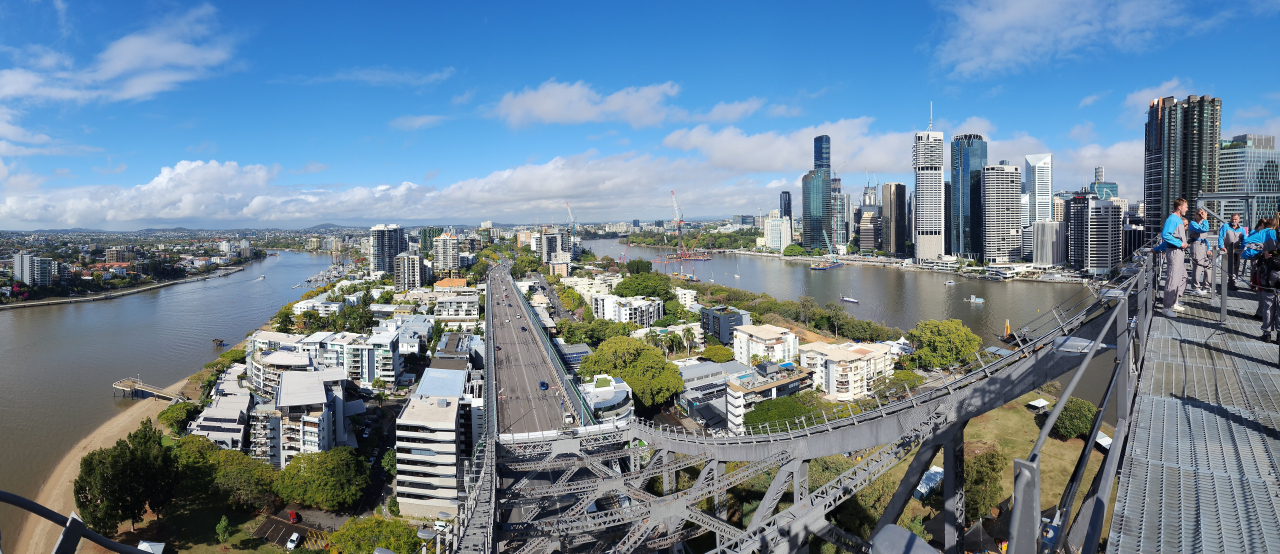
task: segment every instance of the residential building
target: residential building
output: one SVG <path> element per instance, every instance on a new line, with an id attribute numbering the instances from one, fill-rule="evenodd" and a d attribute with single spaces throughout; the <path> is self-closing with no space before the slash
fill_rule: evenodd
<path id="1" fill-rule="evenodd" d="M 794 333 L 785 328 L 767 325 L 739 325 L 734 330 L 734 339 L 733 343 L 734 359 L 746 365 L 753 365 L 760 360 L 775 362 L 789 362 L 798 355 L 798 339 Z"/>
<path id="2" fill-rule="evenodd" d="M 830 208 L 829 216 L 830 220 L 829 227 L 829 237 L 832 247 L 843 246 L 849 242 L 848 233 L 847 205 L 848 195 L 843 193 L 840 177 L 832 177 Z"/>
<path id="3" fill-rule="evenodd" d="M 344 374 L 340 371 L 307 372 L 303 371 L 289 371 L 281 375 L 277 394 L 272 402 L 257 406 L 250 417 L 251 434 L 250 457 L 268 462 L 281 470 L 300 454 L 324 452 L 338 446 L 356 446 L 354 430 L 349 427 L 348 417 L 365 412 L 363 403 L 358 400 L 348 403 L 344 396 Z"/>
<path id="4" fill-rule="evenodd" d="M 408 517 L 432 519 L 441 511 L 456 515 L 462 499 L 463 460 L 473 456 L 474 442 L 478 437 L 477 426 L 484 420 L 483 381 L 470 379 L 472 372 L 462 369 L 446 369 L 430 367 L 396 418 L 396 477 L 395 494 L 402 514 Z"/>
<path id="5" fill-rule="evenodd" d="M 310 356 L 300 350 L 300 346 L 296 344 L 291 346 L 284 346 L 277 350 L 269 350 L 255 351 L 249 354 L 247 358 L 250 372 L 247 380 L 251 389 L 260 396 L 274 398 L 281 383 L 281 377 L 284 373 L 293 372 L 310 372 L 315 370 L 314 365 Z"/>
<path id="6" fill-rule="evenodd" d="M 698 312 L 701 307 L 697 300 L 697 294 L 695 290 L 675 287 L 673 291 L 679 304 L 686 309 L 692 312 Z"/>
<path id="7" fill-rule="evenodd" d="M 320 316 L 325 317 L 339 312 L 346 306 L 346 302 L 336 302 L 324 300 L 320 296 L 295 302 L 292 308 L 292 312 L 296 315 L 300 315 L 305 312 L 310 311 L 316 311 Z"/>
<path id="8" fill-rule="evenodd" d="M 1243 134 L 1221 142 L 1219 165 L 1219 192 L 1236 193 L 1280 192 L 1280 151 L 1275 149 L 1275 136 L 1265 135 Z M 1245 224 L 1252 225 L 1258 218 L 1267 217 L 1280 211 L 1275 197 L 1260 197 L 1253 200 L 1253 213 L 1248 213 L 1247 205 L 1242 201 L 1229 201 L 1224 203 L 1221 215 L 1228 218 L 1230 214 L 1240 213 Z"/>
<path id="9" fill-rule="evenodd" d="M 703 333 L 707 336 L 713 337 L 722 344 L 731 344 L 734 339 L 734 330 L 738 327 L 744 325 L 751 325 L 752 321 L 749 312 L 725 305 L 718 305 L 713 307 L 702 306 L 700 310 L 700 320 Z"/>
<path id="10" fill-rule="evenodd" d="M 633 414 L 633 397 L 631 388 L 621 378 L 605 375 L 584 375 L 581 383 L 578 387 L 584 399 L 592 409 L 594 418 L 600 423 L 621 422 L 629 421 Z"/>
<path id="11" fill-rule="evenodd" d="M 432 269 L 437 272 L 452 271 L 460 269 L 458 237 L 452 233 L 445 232 L 438 236 L 433 241 L 433 258 Z"/>
<path id="12" fill-rule="evenodd" d="M 788 191 L 782 191 L 780 194 L 779 208 L 781 217 L 785 217 L 789 220 L 793 218 L 792 211 L 792 204 L 791 193 Z"/>
<path id="13" fill-rule="evenodd" d="M 826 248 L 824 236 L 831 237 L 831 179 L 830 156 L 830 138 L 826 134 L 814 138 L 814 169 L 802 177 L 802 234 L 801 245 L 807 248 Z"/>
<path id="14" fill-rule="evenodd" d="M 732 407 L 736 413 L 731 416 L 731 407 L 728 403 L 729 391 L 729 383 L 741 379 L 753 379 L 756 370 L 733 360 L 724 363 L 706 362 L 695 363 L 680 367 L 680 371 L 684 384 L 684 389 L 677 398 L 676 406 L 689 416 L 698 420 L 699 424 L 707 428 L 728 429 L 731 417 L 736 420 L 740 429 L 745 410 L 741 392 L 737 394 L 737 401 Z"/>
<path id="15" fill-rule="evenodd" d="M 981 180 L 983 197 L 982 201 L 983 213 L 983 260 L 988 263 L 1005 263 L 1022 258 L 1021 250 L 1023 226 L 1021 220 L 1022 179 L 1019 167 L 1006 164 L 985 166 Z"/>
<path id="16" fill-rule="evenodd" d="M 391 387 L 399 382 L 402 370 L 401 359 L 399 351 L 399 334 L 392 332 L 383 332 L 374 334 L 368 337 L 367 342 L 371 349 L 373 363 L 370 374 L 365 376 L 372 378 L 365 380 L 366 386 L 374 380 L 380 379 Z"/>
<path id="17" fill-rule="evenodd" d="M 765 220 L 763 230 L 765 247 L 780 252 L 792 243 L 792 223 L 789 217 L 783 216 L 781 217 L 772 217 Z"/>
<path id="18" fill-rule="evenodd" d="M 792 362 L 768 363 L 757 365 L 752 372 L 729 380 L 725 393 L 728 416 L 727 428 L 732 433 L 740 435 L 745 431 L 744 423 L 745 413 L 753 409 L 759 402 L 793 395 L 813 387 L 813 371 L 799 366 Z"/>
<path id="19" fill-rule="evenodd" d="M 247 374 L 248 367 L 244 364 L 231 364 L 215 383 L 209 394 L 210 401 L 196 418 L 188 424 L 187 430 L 188 434 L 204 436 L 221 449 L 244 451 L 248 445 L 246 431 L 253 406 L 253 398 L 243 379 Z"/>
<path id="20" fill-rule="evenodd" d="M 446 328 L 471 331 L 480 323 L 480 303 L 478 295 L 464 294 L 440 297 L 436 300 L 434 314 L 437 320 L 443 323 Z"/>
<path id="21" fill-rule="evenodd" d="M 1161 222 L 1171 211 L 1172 202 L 1183 197 L 1194 207 L 1201 192 L 1218 192 L 1220 159 L 1221 115 L 1221 98 L 1191 95 L 1181 102 L 1173 97 L 1158 98 L 1150 102 L 1145 130 L 1143 185 L 1146 221 Z M 1162 228 L 1160 224 L 1145 225 L 1148 240 L 1158 236 Z M 1221 207 L 1209 206 L 1217 212 Z"/>
<path id="22" fill-rule="evenodd" d="M 394 287 L 396 291 L 403 291 L 424 286 L 430 281 L 431 269 L 426 263 L 425 257 L 421 255 L 411 255 L 407 253 L 400 253 L 394 260 Z"/>
<path id="23" fill-rule="evenodd" d="M 117 263 L 134 261 L 137 255 L 126 247 L 111 247 L 104 251 L 105 263 Z M 229 243 L 223 242 L 224 245 Z"/>
<path id="24" fill-rule="evenodd" d="M 909 234 L 909 223 L 911 219 L 908 215 L 908 195 L 904 183 L 887 183 L 881 186 L 881 207 L 882 249 L 893 255 L 905 254 Z"/>
<path id="25" fill-rule="evenodd" d="M 1121 209 L 1112 202 L 1099 199 L 1090 192 L 1076 197 L 1069 201 L 1067 211 L 1069 234 L 1069 262 L 1074 266 L 1092 275 L 1106 275 L 1120 262 L 1123 248 L 1122 224 L 1123 216 Z"/>
<path id="26" fill-rule="evenodd" d="M 54 274 L 54 261 L 50 258 L 38 257 L 25 251 L 13 255 L 13 281 L 19 281 L 29 286 L 51 286 Z"/>
<path id="27" fill-rule="evenodd" d="M 655 321 L 662 318 L 664 314 L 664 305 L 661 299 L 649 297 L 621 297 L 610 294 L 605 295 L 596 295 L 592 300 L 592 306 L 595 317 L 612 321 L 633 323 L 641 327 L 651 327 Z"/>
<path id="28" fill-rule="evenodd" d="M 375 272 L 383 272 L 390 273 L 394 272 L 394 260 L 397 255 L 408 250 L 408 241 L 401 226 L 396 224 L 379 224 L 370 229 L 370 239 L 371 250 L 370 259 L 370 269 Z"/>
<path id="29" fill-rule="evenodd" d="M 892 373 L 894 365 L 890 346 L 878 343 L 853 343 L 833 344 L 817 342 L 799 346 L 800 366 L 813 372 L 816 384 L 821 386 L 829 401 L 846 402 L 867 396 L 871 393 L 873 382 Z"/>
<path id="30" fill-rule="evenodd" d="M 945 255 L 946 209 L 945 187 L 943 176 L 943 133 L 932 131 L 932 121 L 928 131 L 915 133 L 912 156 L 912 164 L 915 175 L 915 222 L 914 240 L 916 260 L 932 260 Z"/>
<path id="31" fill-rule="evenodd" d="M 954 247 L 950 254 L 972 255 L 976 259 L 983 259 L 981 251 L 982 245 L 983 216 L 982 199 L 982 175 L 987 163 L 987 143 L 981 134 L 961 134 L 953 137 L 951 144 L 951 156 L 952 210 L 955 215 L 950 222 L 949 229 Z"/>
<path id="32" fill-rule="evenodd" d="M 1060 221 L 1039 221 L 1032 224 L 1035 246 L 1033 257 L 1033 265 L 1039 268 L 1043 268 L 1066 265 L 1067 261 L 1067 223 Z"/>
<path id="33" fill-rule="evenodd" d="M 1052 200 L 1052 220 L 1056 222 L 1063 222 L 1065 217 L 1065 198 L 1055 194 Z"/>

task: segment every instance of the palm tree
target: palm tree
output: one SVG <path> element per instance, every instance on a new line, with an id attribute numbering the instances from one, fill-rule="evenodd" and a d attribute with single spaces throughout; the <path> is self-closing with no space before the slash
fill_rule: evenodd
<path id="1" fill-rule="evenodd" d="M 662 340 L 661 335 L 651 328 L 645 336 L 645 341 L 652 346 L 658 346 Z"/>
<path id="2" fill-rule="evenodd" d="M 385 392 L 381 391 L 374 395 L 374 398 L 378 403 L 381 408 L 384 402 L 388 399 L 388 395 Z"/>
<path id="3" fill-rule="evenodd" d="M 679 334 L 673 333 L 669 333 L 665 335 L 665 341 L 671 353 L 673 353 L 683 346 L 683 341 Z"/>
<path id="4" fill-rule="evenodd" d="M 681 334 L 687 349 L 687 353 L 691 355 L 691 350 L 693 346 L 695 339 L 695 335 L 690 326 L 685 326 Z"/>

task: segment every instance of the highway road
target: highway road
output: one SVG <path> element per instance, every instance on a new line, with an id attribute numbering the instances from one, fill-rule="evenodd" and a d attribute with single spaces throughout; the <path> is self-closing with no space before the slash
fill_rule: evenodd
<path id="1" fill-rule="evenodd" d="M 490 272 L 489 293 L 493 299 L 492 313 L 488 314 L 491 325 L 487 337 L 494 341 L 495 351 L 494 369 L 497 382 L 498 422 L 499 433 L 524 433 L 559 429 L 563 424 L 562 402 L 565 397 L 554 369 L 536 335 L 535 323 L 530 322 L 517 296 L 518 292 L 506 267 Z M 548 390 L 540 390 L 540 382 L 547 382 Z"/>

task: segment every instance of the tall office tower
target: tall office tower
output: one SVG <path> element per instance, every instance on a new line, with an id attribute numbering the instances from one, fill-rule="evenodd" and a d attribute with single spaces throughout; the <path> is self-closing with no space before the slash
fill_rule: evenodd
<path id="1" fill-rule="evenodd" d="M 875 186 L 868 182 L 866 187 L 864 189 L 861 201 L 861 206 L 880 206 L 881 204 L 877 196 L 877 191 Z"/>
<path id="2" fill-rule="evenodd" d="M 831 198 L 829 218 L 830 238 L 832 246 L 846 245 L 849 241 L 847 230 L 846 206 L 844 201 L 847 196 L 843 192 L 840 178 L 834 176 L 831 180 Z"/>
<path id="3" fill-rule="evenodd" d="M 433 244 L 433 257 L 434 257 L 432 269 L 439 272 L 455 270 L 460 269 L 459 250 L 459 242 L 457 237 L 451 233 L 444 233 L 434 239 Z"/>
<path id="4" fill-rule="evenodd" d="M 914 242 L 917 260 L 932 260 L 941 257 L 945 252 L 945 194 L 943 174 L 943 133 L 932 131 L 931 123 L 928 131 L 915 133 L 912 162 L 915 175 L 915 199 L 914 203 L 915 219 Z"/>
<path id="5" fill-rule="evenodd" d="M 1065 211 L 1065 199 L 1056 195 L 1053 199 L 1052 216 L 1052 221 L 1059 222 L 1064 221 Z"/>
<path id="6" fill-rule="evenodd" d="M 1118 183 L 1105 181 L 1105 171 L 1104 167 L 1095 167 L 1095 180 L 1087 186 L 1087 190 L 1098 195 L 1100 199 L 1106 200 L 1110 200 L 1118 196 Z"/>
<path id="7" fill-rule="evenodd" d="M 399 254 L 408 250 L 408 242 L 400 225 L 394 224 L 379 224 L 370 229 L 370 240 L 371 252 L 370 259 L 372 271 L 376 272 L 380 271 L 390 273 L 394 272 L 394 258 Z"/>
<path id="8" fill-rule="evenodd" d="M 1007 263 L 1021 258 L 1021 236 L 1023 229 L 1021 222 L 1021 198 L 1022 178 L 1020 168 L 1012 165 L 991 165 L 983 168 L 982 181 L 982 200 L 984 228 L 982 250 L 986 263 Z"/>
<path id="9" fill-rule="evenodd" d="M 763 232 L 766 247 L 780 252 L 792 243 L 792 227 L 790 218 L 774 215 L 764 221 Z"/>
<path id="10" fill-rule="evenodd" d="M 781 217 L 792 218 L 792 210 L 791 193 L 788 191 L 782 191 L 780 194 L 780 201 L 779 208 Z"/>
<path id="11" fill-rule="evenodd" d="M 981 134 L 961 134 L 953 137 L 951 145 L 951 173 L 953 212 L 959 216 L 953 218 L 951 229 L 953 243 L 956 247 L 956 251 L 965 254 L 975 254 L 974 259 L 984 259 L 981 250 L 983 243 L 982 237 L 983 219 L 981 177 L 987 164 L 987 143 Z"/>
<path id="12" fill-rule="evenodd" d="M 1234 136 L 1231 140 L 1222 140 L 1220 155 L 1219 184 L 1218 191 L 1226 193 L 1280 192 L 1280 151 L 1275 150 L 1275 136 L 1247 134 Z M 1253 203 L 1253 213 L 1247 213 L 1244 201 L 1226 201 L 1220 216 L 1227 217 L 1231 214 L 1239 213 L 1246 224 L 1251 225 L 1260 217 L 1272 217 L 1278 210 L 1276 197 L 1259 197 Z"/>
<path id="13" fill-rule="evenodd" d="M 1059 221 L 1035 221 L 1032 226 L 1035 244 L 1033 259 L 1033 263 L 1036 267 L 1043 268 L 1064 265 L 1066 261 L 1067 244 L 1066 223 Z"/>
<path id="14" fill-rule="evenodd" d="M 1182 102 L 1170 97 L 1155 99 L 1150 103 L 1145 133 L 1144 200 L 1146 204 L 1146 220 L 1154 223 L 1145 226 L 1148 241 L 1160 233 L 1162 220 L 1171 210 L 1172 203 L 1179 198 L 1185 198 L 1193 207 L 1202 192 L 1218 192 L 1221 125 L 1221 99 L 1192 95 Z M 1217 212 L 1222 207 L 1210 204 L 1210 208 Z"/>
<path id="15" fill-rule="evenodd" d="M 1020 195 L 1020 221 L 1022 228 L 1022 246 L 1020 250 L 1021 259 L 1025 259 L 1032 255 L 1033 247 L 1032 241 L 1034 240 L 1032 226 L 1034 209 L 1032 207 L 1031 194 L 1027 192 L 1025 180 L 1021 187 L 1024 192 Z"/>
<path id="16" fill-rule="evenodd" d="M 1026 192 L 1030 194 L 1030 222 L 1052 219 L 1052 154 L 1035 154 L 1025 156 L 1025 167 L 1023 171 L 1026 185 Z"/>
<path id="17" fill-rule="evenodd" d="M 1122 218 L 1121 208 L 1112 202 L 1100 199 L 1092 193 L 1084 193 L 1068 201 L 1069 251 L 1069 263 L 1093 275 L 1105 275 L 1120 262 L 1123 249 Z"/>
<path id="18" fill-rule="evenodd" d="M 1094 182 L 1105 182 L 1105 167 L 1101 166 L 1097 166 L 1099 167 L 1095 167 L 1095 178 Z"/>
<path id="19" fill-rule="evenodd" d="M 640 226 L 640 220 L 638 219 L 633 219 L 632 222 L 632 227 L 637 228 L 641 227 Z"/>
<path id="20" fill-rule="evenodd" d="M 881 231 L 881 220 L 876 211 L 869 210 L 862 212 L 858 223 L 859 235 L 858 247 L 859 251 L 868 252 L 873 252 L 880 249 L 881 240 L 882 236 Z"/>
<path id="21" fill-rule="evenodd" d="M 908 196 L 904 183 L 887 183 L 881 186 L 881 207 L 882 249 L 896 255 L 905 253 L 907 239 L 909 235 L 908 228 L 909 219 L 907 206 Z"/>
<path id="22" fill-rule="evenodd" d="M 944 241 L 944 250 L 946 255 L 956 255 L 956 246 L 953 242 L 952 229 L 954 225 L 956 211 L 952 201 L 954 191 L 950 180 L 944 180 L 943 192 L 944 206 L 944 229 L 943 233 Z"/>
<path id="23" fill-rule="evenodd" d="M 802 178 L 802 245 L 806 248 L 826 248 L 824 233 L 830 238 L 831 184 L 830 159 L 830 138 L 826 134 L 814 138 L 814 168 Z"/>

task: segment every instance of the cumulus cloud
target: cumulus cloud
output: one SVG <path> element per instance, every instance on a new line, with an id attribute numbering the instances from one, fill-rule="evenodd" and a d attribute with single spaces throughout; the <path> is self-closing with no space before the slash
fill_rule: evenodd
<path id="1" fill-rule="evenodd" d="M 676 83 L 669 82 L 639 87 L 629 87 L 607 95 L 597 92 L 590 84 L 580 81 L 574 83 L 558 82 L 553 78 L 532 89 L 528 87 L 519 92 L 507 92 L 492 111 L 494 115 L 506 121 L 508 125 L 518 128 L 535 123 L 574 124 L 615 121 L 625 122 L 635 128 L 657 126 L 668 120 L 730 123 L 751 115 L 764 106 L 765 99 L 756 97 L 734 102 L 719 102 L 707 112 L 693 112 L 668 104 L 668 100 L 678 95 L 681 89 Z"/>
<path id="2" fill-rule="evenodd" d="M 437 126 L 445 120 L 444 116 L 436 115 L 421 115 L 417 116 L 409 115 L 405 115 L 391 120 L 388 125 L 395 128 L 408 131 Z"/>
<path id="3" fill-rule="evenodd" d="M 1068 135 L 1069 137 L 1078 142 L 1084 143 L 1092 141 L 1096 134 L 1094 131 L 1094 124 L 1088 120 L 1084 122 L 1073 126 Z"/>
<path id="4" fill-rule="evenodd" d="M 1150 102 L 1156 99 L 1166 97 L 1184 97 L 1190 94 L 1191 79 L 1184 80 L 1175 77 L 1157 85 L 1138 90 L 1130 93 L 1125 97 L 1124 106 L 1132 115 L 1128 123 L 1138 123 L 1146 120 Z"/>
<path id="5" fill-rule="evenodd" d="M 285 79 L 298 81 L 304 84 L 319 84 L 337 82 L 353 82 L 376 86 L 409 86 L 413 87 L 422 86 L 443 82 L 453 76 L 456 72 L 454 68 L 449 67 L 428 74 L 410 70 L 396 70 L 380 67 L 372 68 L 354 68 L 340 71 L 331 75 L 305 78 Z"/>
<path id="6" fill-rule="evenodd" d="M 1103 92 L 1092 94 L 1082 99 L 1079 104 L 1078 107 L 1082 108 L 1094 104 L 1098 100 L 1110 93 L 1110 91 Z"/>
<path id="7" fill-rule="evenodd" d="M 303 167 L 296 170 L 289 171 L 294 174 L 310 174 L 319 173 L 327 170 L 329 166 L 325 164 L 314 161 L 308 161 Z"/>
<path id="8" fill-rule="evenodd" d="M 1074 58 L 1105 49 L 1132 52 L 1144 50 L 1175 30 L 1183 33 L 1196 32 L 1216 24 L 1230 16 L 1229 12 L 1202 14 L 1191 13 L 1181 2 L 1163 2 L 1156 0 L 1046 0 L 1038 2 L 1015 0 L 963 0 L 942 4 L 944 36 L 935 51 L 937 62 L 951 69 L 951 76 L 958 78 L 980 78 L 1017 72 L 1058 59 Z"/>
<path id="9" fill-rule="evenodd" d="M 146 28 L 123 37 L 109 44 L 87 68 L 57 70 L 58 67 L 71 65 L 71 57 L 44 48 L 26 49 L 25 65 L 0 71 L 0 99 L 18 99 L 76 101 L 112 101 L 145 99 L 175 88 L 183 83 L 207 77 L 230 60 L 235 42 L 227 35 L 219 34 L 216 8 L 205 4 L 162 20 Z"/>

